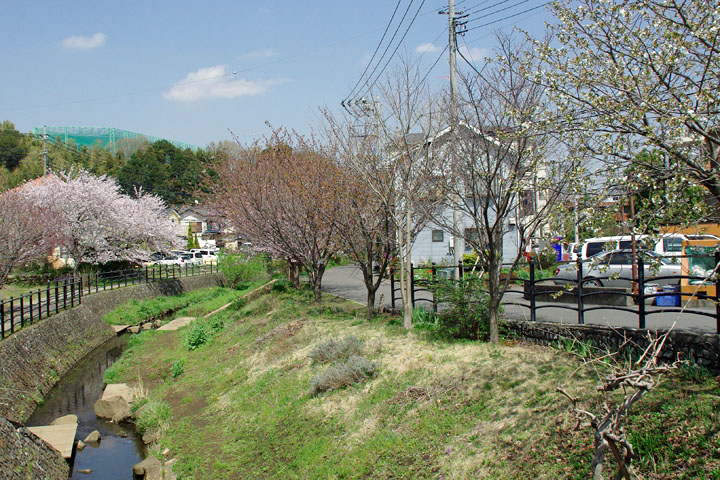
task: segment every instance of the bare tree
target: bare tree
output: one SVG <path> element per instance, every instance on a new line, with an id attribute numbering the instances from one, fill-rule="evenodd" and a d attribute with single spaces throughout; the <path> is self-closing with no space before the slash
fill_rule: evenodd
<path id="1" fill-rule="evenodd" d="M 412 327 L 411 276 L 411 249 L 417 234 L 427 223 L 431 204 L 437 200 L 428 173 L 434 169 L 429 164 L 436 159 L 427 154 L 428 140 L 439 128 L 440 115 L 436 98 L 430 94 L 427 83 L 418 66 L 405 61 L 383 80 L 377 84 L 367 100 L 363 99 L 358 101 L 369 113 L 368 129 L 365 133 L 377 143 L 372 153 L 357 155 L 349 147 L 342 160 L 365 184 L 368 194 L 373 196 L 385 210 L 392 229 L 399 261 L 401 293 L 403 301 L 403 326 L 408 329 Z M 338 124 L 334 132 L 336 138 L 347 138 L 347 134 L 339 131 L 353 124 L 352 119 Z M 365 146 L 363 152 L 370 152 L 370 148 Z"/>
<path id="2" fill-rule="evenodd" d="M 334 223 L 344 252 L 360 269 L 367 292 L 367 318 L 371 319 L 375 312 L 376 293 L 388 270 L 395 247 L 395 230 L 392 226 L 387 207 L 377 195 L 368 194 L 367 182 L 359 177 L 353 165 L 362 164 L 378 164 L 377 137 L 365 135 L 358 135 L 345 123 L 340 123 L 326 109 L 323 113 L 328 144 L 328 155 L 338 162 L 340 169 L 334 193 L 338 201 L 339 210 L 331 213 L 330 221 Z"/>
<path id="3" fill-rule="evenodd" d="M 630 465 L 635 453 L 623 425 L 629 411 L 645 395 L 660 382 L 662 375 L 678 367 L 683 362 L 677 361 L 667 364 L 660 364 L 661 353 L 672 328 L 662 335 L 655 337 L 648 333 L 648 345 L 636 361 L 626 361 L 618 360 L 624 347 L 637 346 L 628 341 L 619 347 L 617 352 L 595 357 L 587 360 L 585 365 L 595 369 L 601 381 L 596 390 L 603 395 L 602 410 L 595 414 L 581 407 L 581 399 L 568 392 L 564 386 L 560 386 L 557 390 L 571 401 L 571 411 L 576 420 L 575 429 L 580 428 L 586 419 L 594 431 L 594 453 L 591 467 L 593 474 L 593 480 L 603 480 L 607 454 L 611 453 L 617 464 L 617 470 L 611 478 L 633 480 L 639 478 Z M 616 392 L 621 392 L 620 397 L 616 396 Z"/>
<path id="4" fill-rule="evenodd" d="M 20 187 L 0 194 L 0 289 L 4 286 L 9 274 L 15 269 L 50 254 L 52 249 L 59 245 L 61 238 L 59 217 L 56 211 L 49 207 L 38 206 Z"/>
<path id="5" fill-rule="evenodd" d="M 546 233 L 543 229 L 574 168 L 572 160 L 562 164 L 553 160 L 559 150 L 546 125 L 536 121 L 547 107 L 543 88 L 519 74 L 525 56 L 532 56 L 528 42 L 518 42 L 507 36 L 499 36 L 497 59 L 487 60 L 482 69 L 462 76 L 457 111 L 457 124 L 451 120 L 448 132 L 433 143 L 431 154 L 443 159 L 443 167 L 435 170 L 437 185 L 443 189 L 445 206 L 433 216 L 433 221 L 466 242 L 477 253 L 479 263 L 488 276 L 490 342 L 498 343 L 498 309 L 511 279 L 499 280 L 504 257 L 509 257 L 510 269 L 516 267 L 530 238 Z M 504 237 L 512 234 L 516 249 L 512 254 L 504 250 Z M 458 223 L 451 213 L 454 209 L 464 220 Z M 450 104 L 446 110 L 451 113 L 454 109 Z"/>
<path id="6" fill-rule="evenodd" d="M 231 157 L 223 164 L 217 165 L 217 177 L 213 179 L 212 193 L 209 198 L 221 215 L 228 220 L 239 233 L 261 249 L 287 260 L 290 264 L 304 267 L 312 284 L 316 301 L 320 301 L 322 276 L 332 255 L 337 252 L 339 244 L 335 224 L 329 219 L 340 210 L 335 187 L 339 172 L 333 160 L 324 155 L 313 139 L 307 139 L 281 129 L 273 131 L 262 146 L 256 145 L 244 149 L 239 157 Z"/>

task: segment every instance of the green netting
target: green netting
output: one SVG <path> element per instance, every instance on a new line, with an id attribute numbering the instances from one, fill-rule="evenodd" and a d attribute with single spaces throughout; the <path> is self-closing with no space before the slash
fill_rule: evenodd
<path id="1" fill-rule="evenodd" d="M 138 133 L 120 129 L 100 127 L 85 127 L 58 126 L 54 127 L 35 127 L 33 130 L 33 135 L 40 136 L 47 134 L 50 139 L 60 138 L 63 142 L 68 143 L 70 139 L 79 147 L 85 146 L 90 147 L 99 143 L 102 147 L 114 152 L 117 150 L 117 142 L 124 139 L 144 139 L 151 143 L 161 140 L 166 140 L 176 147 L 183 149 L 188 148 L 196 152 L 200 147 L 193 145 Z"/>

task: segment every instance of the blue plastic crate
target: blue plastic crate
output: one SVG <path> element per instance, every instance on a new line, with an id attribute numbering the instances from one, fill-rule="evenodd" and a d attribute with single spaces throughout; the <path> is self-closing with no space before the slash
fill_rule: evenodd
<path id="1" fill-rule="evenodd" d="M 659 297 L 656 297 L 656 306 L 665 306 L 674 307 L 680 306 L 680 286 L 676 285 L 665 285 L 662 292 L 658 292 Z"/>

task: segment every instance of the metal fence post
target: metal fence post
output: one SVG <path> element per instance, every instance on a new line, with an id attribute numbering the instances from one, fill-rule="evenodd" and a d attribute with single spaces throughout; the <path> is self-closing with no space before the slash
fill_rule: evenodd
<path id="1" fill-rule="evenodd" d="M 75 307 L 74 306 L 75 294 L 75 288 L 76 282 L 74 278 L 71 282 L 70 286 L 71 294 L 71 308 Z"/>
<path id="2" fill-rule="evenodd" d="M 716 268 L 715 281 L 716 293 L 715 297 L 716 311 L 716 333 L 720 336 L 720 273 L 717 272 L 718 265 L 720 265 L 720 251 L 716 250 L 714 255 L 715 259 L 715 270 Z"/>
<path id="3" fill-rule="evenodd" d="M 46 316 L 50 316 L 50 283 L 48 282 L 46 290 Z"/>
<path id="4" fill-rule="evenodd" d="M 14 333 L 14 299 L 12 295 L 9 302 L 10 308 L 10 323 L 11 333 Z"/>
<path id="5" fill-rule="evenodd" d="M 55 313 L 58 313 L 59 311 L 59 281 L 56 281 L 55 284 Z"/>
<path id="6" fill-rule="evenodd" d="M 577 264 L 577 287 L 576 291 L 577 295 L 578 315 L 578 324 L 584 324 L 584 312 L 583 289 L 583 284 L 582 280 L 583 276 L 583 269 L 582 260 L 578 257 Z"/>
<path id="7" fill-rule="evenodd" d="M 458 269 L 459 273 L 458 277 L 461 281 L 464 277 L 464 265 L 463 261 L 459 261 L 458 265 Z"/>
<path id="8" fill-rule="evenodd" d="M 392 267 L 391 266 L 388 270 L 390 278 L 391 294 L 391 307 L 393 310 L 396 308 L 395 295 L 395 283 L 394 272 Z"/>
<path id="9" fill-rule="evenodd" d="M 431 291 L 433 308 L 434 313 L 438 313 L 438 307 L 437 300 L 435 294 L 437 290 L 438 281 L 437 278 L 437 267 L 434 261 L 432 264 L 432 284 L 433 286 Z"/>
<path id="10" fill-rule="evenodd" d="M 411 301 L 411 306 L 413 310 L 415 307 L 415 287 L 414 270 L 414 266 L 412 262 L 410 264 L 410 279 Z"/>
<path id="11" fill-rule="evenodd" d="M 38 289 L 37 293 L 38 297 L 38 320 L 41 320 L 42 318 L 42 294 L 41 289 Z"/>
<path id="12" fill-rule="evenodd" d="M 25 296 L 21 295 L 20 300 L 20 322 L 21 328 L 24 328 L 24 297 Z"/>
<path id="13" fill-rule="evenodd" d="M 33 322 L 33 315 L 34 311 L 33 300 L 33 295 L 31 291 L 28 295 L 29 305 L 29 320 L 31 325 Z"/>
<path id="14" fill-rule="evenodd" d="M 530 296 L 530 305 L 531 321 L 534 322 L 536 321 L 536 303 L 535 280 L 535 269 L 534 260 L 531 258 L 529 262 L 529 272 L 530 280 L 529 278 Z"/>
<path id="15" fill-rule="evenodd" d="M 639 329 L 646 329 L 646 320 L 645 297 L 645 288 L 644 267 L 644 263 L 641 255 L 637 255 L 638 289 L 638 311 Z"/>
<path id="16" fill-rule="evenodd" d="M 66 308 L 67 306 L 67 279 L 64 279 L 63 282 L 63 308 Z"/>
<path id="17" fill-rule="evenodd" d="M 5 302 L 0 301 L 0 327 L 1 335 L 4 340 L 5 337 Z"/>

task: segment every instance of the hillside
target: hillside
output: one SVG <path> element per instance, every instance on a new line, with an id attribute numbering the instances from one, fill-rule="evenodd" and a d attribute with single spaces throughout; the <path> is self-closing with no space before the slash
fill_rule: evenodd
<path id="1" fill-rule="evenodd" d="M 157 455 L 167 447 L 178 461 L 174 468 L 181 478 L 214 479 L 257 478 L 498 478 L 588 478 L 592 453 L 592 430 L 574 431 L 566 400 L 554 391 L 560 384 L 589 400 L 588 409 L 597 408 L 594 377 L 580 369 L 575 355 L 510 341 L 497 349 L 488 344 L 432 342 L 401 329 L 389 316 L 365 322 L 363 307 L 328 296 L 319 304 L 311 303 L 311 291 L 276 291 L 245 305 L 238 304 L 198 325 L 175 332 L 146 332 L 132 339 L 130 348 L 111 374 L 147 392 L 157 414 L 140 422 L 142 430 L 161 426 L 160 442 L 150 450 Z M 642 415 L 630 419 L 641 471 L 651 478 L 720 478 L 719 428 L 720 390 L 716 379 L 681 372 L 646 398 Z M 340 352 L 360 353 L 349 362 L 362 367 L 352 370 L 358 383 L 332 391 L 319 392 L 343 378 L 349 364 L 342 358 L 330 360 Z"/>

